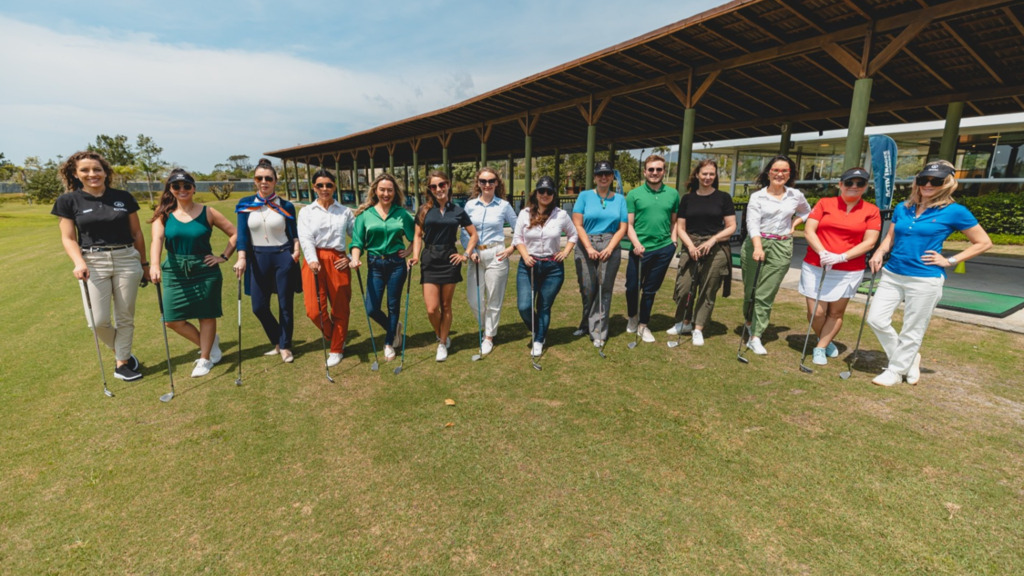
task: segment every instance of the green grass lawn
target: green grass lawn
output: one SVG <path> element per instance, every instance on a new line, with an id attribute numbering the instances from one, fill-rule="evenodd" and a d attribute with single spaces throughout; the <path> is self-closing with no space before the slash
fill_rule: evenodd
<path id="1" fill-rule="evenodd" d="M 289 365 L 260 354 L 269 347 L 245 298 L 243 308 L 243 386 L 236 387 L 235 283 L 226 281 L 221 329 L 225 360 L 204 379 L 188 378 L 196 350 L 172 332 L 170 346 L 178 395 L 167 405 L 157 400 L 169 388 L 155 289 L 140 291 L 135 347 L 146 377 L 131 384 L 112 379 L 113 355 L 103 349 L 113 399 L 105 397 L 75 281 L 48 208 L 8 204 L 0 208 L 0 307 L 4 317 L 0 364 L 0 566 L 1 574 L 1016 574 L 1024 572 L 1024 336 L 934 319 L 925 340 L 922 383 L 885 390 L 869 384 L 885 360 L 869 329 L 852 379 L 841 381 L 838 359 L 809 376 L 797 370 L 806 322 L 800 296 L 782 292 L 766 340 L 770 355 L 737 363 L 739 299 L 720 299 L 704 348 L 664 346 L 672 306 L 667 283 L 657 298 L 653 323 L 659 342 L 627 350 L 623 294 L 615 294 L 611 338 L 603 361 L 587 340 L 570 336 L 581 311 L 572 265 L 558 300 L 541 372 L 532 370 L 511 284 L 495 351 L 476 363 L 477 326 L 465 301 L 464 283 L 457 291 L 452 354 L 444 364 L 434 362 L 434 344 L 417 282 L 413 283 L 407 356 L 401 376 L 385 362 L 375 374 L 358 288 L 354 289 L 350 345 L 331 385 L 324 377 L 321 342 L 297 305 L 296 362 Z M 853 303 L 839 341 L 843 359 L 852 351 L 862 307 Z"/>

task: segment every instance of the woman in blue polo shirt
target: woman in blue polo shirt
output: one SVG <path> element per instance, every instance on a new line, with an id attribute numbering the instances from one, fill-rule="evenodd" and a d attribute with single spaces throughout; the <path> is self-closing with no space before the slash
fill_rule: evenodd
<path id="1" fill-rule="evenodd" d="M 587 322 L 587 329 L 595 347 L 601 348 L 607 339 L 611 300 L 615 281 L 621 258 L 619 243 L 626 234 L 628 215 L 625 197 L 611 189 L 614 172 L 611 162 L 602 160 L 596 163 L 594 171 L 595 189 L 583 191 L 574 204 L 572 218 L 579 240 L 575 247 L 575 262 L 578 282 L 583 301 L 583 315 Z M 600 286 L 600 302 L 598 296 Z"/>
<path id="2" fill-rule="evenodd" d="M 882 268 L 882 274 L 867 320 L 886 353 L 889 362 L 886 370 L 872 380 L 875 385 L 892 386 L 906 379 L 909 384 L 916 384 L 920 377 L 920 347 L 934 309 L 941 297 L 945 276 L 945 269 L 985 252 L 993 245 L 987 234 L 967 208 L 955 202 L 952 196 L 958 185 L 952 164 L 945 161 L 928 163 L 915 179 L 910 197 L 894 209 L 892 223 L 884 239 L 868 263 L 874 273 Z M 971 245 L 957 254 L 947 257 L 941 254 L 943 243 L 954 230 L 965 233 Z M 892 326 L 892 316 L 900 302 L 904 303 L 903 325 L 899 334 Z M 886 252 L 890 254 L 889 260 L 883 264 Z"/>

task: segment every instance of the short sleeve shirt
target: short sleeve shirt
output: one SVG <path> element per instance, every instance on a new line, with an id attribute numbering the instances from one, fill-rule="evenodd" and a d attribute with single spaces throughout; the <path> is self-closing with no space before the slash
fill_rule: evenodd
<path id="1" fill-rule="evenodd" d="M 847 211 L 846 202 L 837 196 L 823 198 L 818 201 L 807 218 L 819 221 L 815 232 L 826 251 L 838 254 L 846 252 L 863 241 L 866 231 L 871 230 L 881 231 L 881 219 L 878 207 L 861 199 L 851 210 Z M 833 265 L 833 269 L 839 271 L 857 271 L 866 269 L 866 254 L 852 260 Z M 820 256 L 809 247 L 803 262 L 820 267 Z"/>
<path id="2" fill-rule="evenodd" d="M 672 244 L 671 235 L 671 216 L 677 213 L 679 206 L 679 195 L 677 190 L 667 185 L 662 185 L 658 191 L 653 190 L 645 183 L 630 191 L 626 197 L 627 203 L 627 212 L 634 215 L 634 229 L 638 239 L 646 250 L 656 250 Z"/>
<path id="3" fill-rule="evenodd" d="M 926 265 L 922 259 L 927 250 L 941 252 L 943 243 L 952 232 L 966 230 L 978 225 L 978 221 L 966 207 L 956 203 L 937 208 L 928 208 L 920 216 L 916 216 L 916 207 L 909 207 L 904 203 L 900 203 L 894 209 L 892 222 L 894 241 L 885 269 L 897 274 L 915 277 L 945 277 L 945 270 L 942 266 Z"/>
<path id="4" fill-rule="evenodd" d="M 587 235 L 602 234 L 615 234 L 622 223 L 628 222 L 628 217 L 625 197 L 617 193 L 613 194 L 610 198 L 604 199 L 594 190 L 585 190 L 579 196 L 574 204 L 572 213 L 583 215 L 583 228 Z"/>
<path id="5" fill-rule="evenodd" d="M 721 232 L 725 227 L 724 217 L 735 216 L 735 209 L 731 195 L 716 189 L 712 194 L 704 196 L 691 192 L 681 197 L 677 214 L 678 218 L 685 219 L 686 231 L 688 235 L 710 236 Z"/>
<path id="6" fill-rule="evenodd" d="M 96 197 L 82 190 L 77 190 L 60 195 L 55 202 L 51 214 L 74 221 L 78 235 L 78 242 L 82 249 L 93 247 L 129 245 L 135 243 L 131 233 L 130 214 L 139 211 L 139 205 L 132 195 L 125 191 L 108 188 L 101 197 Z"/>
<path id="7" fill-rule="evenodd" d="M 427 211 L 421 226 L 424 236 L 424 245 L 433 245 L 454 246 L 459 227 L 471 226 L 472 222 L 467 212 L 461 207 L 450 202 L 445 205 L 445 211 L 442 213 L 439 207 L 434 207 Z"/>

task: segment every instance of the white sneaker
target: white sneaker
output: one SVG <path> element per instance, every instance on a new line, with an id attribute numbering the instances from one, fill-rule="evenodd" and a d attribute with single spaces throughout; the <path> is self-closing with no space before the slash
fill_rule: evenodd
<path id="1" fill-rule="evenodd" d="M 384 356 L 386 361 L 391 361 L 396 357 L 396 353 L 394 348 L 390 345 L 385 345 L 384 350 Z"/>
<path id="2" fill-rule="evenodd" d="M 542 355 L 543 347 L 543 342 L 534 342 L 533 344 L 531 353 L 533 357 L 538 357 Z"/>
<path id="3" fill-rule="evenodd" d="M 193 378 L 204 376 L 208 374 L 213 366 L 213 361 L 207 360 L 200 358 L 195 361 L 195 366 L 191 374 Z"/>
<path id="4" fill-rule="evenodd" d="M 692 332 L 692 342 L 694 346 L 704 346 L 704 339 L 701 331 L 694 329 Z"/>
<path id="5" fill-rule="evenodd" d="M 333 352 L 329 354 L 326 365 L 329 367 L 337 366 L 341 361 L 343 357 L 343 353 L 333 353 Z"/>
<path id="6" fill-rule="evenodd" d="M 220 362 L 223 356 L 222 352 L 219 346 L 219 334 L 215 336 L 213 344 L 210 355 L 210 360 L 214 365 Z"/>
<path id="7" fill-rule="evenodd" d="M 642 329 L 640 336 L 643 341 L 648 343 L 652 343 L 657 342 L 651 331 L 646 325 Z"/>
<path id="8" fill-rule="evenodd" d="M 490 353 L 493 349 L 493 340 L 484 339 L 481 346 L 481 354 L 486 355 Z"/>
<path id="9" fill-rule="evenodd" d="M 594 339 L 593 343 L 596 348 L 602 348 L 604 345 L 604 341 L 599 339 Z"/>
<path id="10" fill-rule="evenodd" d="M 872 380 L 873 384 L 886 387 L 890 387 L 902 382 L 902 377 L 898 374 L 888 369 L 887 369 Z"/>
<path id="11" fill-rule="evenodd" d="M 446 360 L 448 355 L 447 349 L 444 344 L 438 344 L 436 355 L 436 362 L 442 362 Z"/>
<path id="12" fill-rule="evenodd" d="M 668 335 L 678 335 L 691 333 L 693 330 L 693 325 L 689 323 L 681 322 L 675 324 L 675 325 L 666 331 Z"/>
<path id="13" fill-rule="evenodd" d="M 766 355 L 767 351 L 764 346 L 763 346 L 759 337 L 754 337 L 749 340 L 747 344 L 747 348 L 751 350 L 754 354 L 759 355 Z"/>
<path id="14" fill-rule="evenodd" d="M 916 385 L 920 379 L 920 370 L 921 356 L 919 352 L 915 357 L 915 358 L 906 376 L 907 382 L 912 385 Z"/>
<path id="15" fill-rule="evenodd" d="M 638 316 L 635 316 L 628 319 L 626 331 L 631 334 L 636 332 L 638 328 L 639 320 Z"/>

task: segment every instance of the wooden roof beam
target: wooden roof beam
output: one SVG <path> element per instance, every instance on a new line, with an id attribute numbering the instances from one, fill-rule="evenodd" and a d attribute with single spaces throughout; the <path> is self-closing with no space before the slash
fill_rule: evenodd
<path id="1" fill-rule="evenodd" d="M 926 20 L 922 19 L 909 25 L 898 35 L 877 55 L 869 63 L 867 69 L 867 77 L 874 76 L 876 72 L 886 65 L 898 52 L 907 46 L 907 44 L 918 36 L 922 30 L 931 24 L 931 20 Z"/>
<path id="2" fill-rule="evenodd" d="M 941 25 L 945 31 L 957 41 L 968 54 L 970 54 L 980 66 L 984 69 L 1000 84 L 1004 84 L 1003 80 L 987 62 L 985 58 L 983 58 L 974 50 L 970 46 L 963 38 L 956 33 L 948 23 L 944 22 Z"/>
<path id="3" fill-rule="evenodd" d="M 826 30 L 817 23 L 809 19 L 803 11 L 794 9 L 786 2 L 782 0 L 776 0 L 776 3 L 784 7 L 784 8 L 798 19 L 804 22 L 809 26 L 815 29 L 819 34 L 824 32 Z"/>
<path id="4" fill-rule="evenodd" d="M 785 92 L 772 89 L 771 86 L 755 77 L 740 70 L 738 70 L 733 72 L 745 78 L 752 83 L 757 84 L 769 90 L 787 100 L 795 104 L 799 107 L 805 109 L 810 109 L 811 107 L 804 102 L 793 97 L 785 93 Z"/>
<path id="5" fill-rule="evenodd" d="M 954 87 L 926 63 L 915 54 L 908 48 L 904 48 L 903 53 L 915 61 L 918 65 L 949 90 L 954 90 Z"/>

